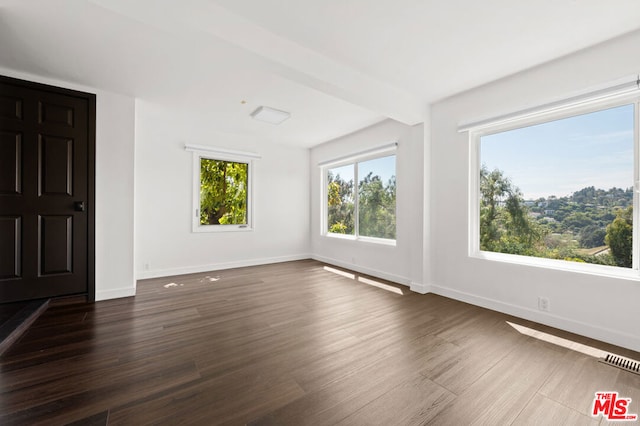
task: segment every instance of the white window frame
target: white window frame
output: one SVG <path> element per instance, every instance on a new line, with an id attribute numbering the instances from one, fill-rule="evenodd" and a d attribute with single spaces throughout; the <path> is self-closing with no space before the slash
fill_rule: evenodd
<path id="1" fill-rule="evenodd" d="M 333 160 L 326 161 L 319 164 L 320 168 L 321 177 L 320 181 L 322 186 L 321 193 L 321 208 L 320 235 L 324 237 L 339 239 L 392 246 L 396 246 L 397 236 L 397 192 L 395 209 L 396 219 L 396 239 L 379 238 L 359 235 L 359 218 L 358 169 L 357 164 L 366 161 L 391 156 L 395 156 L 396 184 L 396 192 L 398 187 L 397 170 L 397 141 L 393 143 L 359 153 Z M 354 235 L 341 234 L 328 232 L 328 170 L 335 168 L 340 167 L 353 164 L 354 172 Z"/>
<path id="2" fill-rule="evenodd" d="M 254 230 L 254 201 L 253 197 L 254 177 L 254 160 L 261 158 L 257 154 L 245 152 L 214 148 L 196 145 L 186 145 L 185 150 L 193 152 L 192 207 L 191 211 L 192 221 L 192 232 L 196 233 L 219 232 L 248 232 Z M 200 225 L 200 179 L 201 159 L 209 159 L 248 164 L 247 177 L 247 224 L 236 224 Z"/>
<path id="3" fill-rule="evenodd" d="M 470 145 L 469 157 L 469 256 L 473 258 L 539 267 L 558 270 L 584 273 L 603 276 L 640 280 L 639 264 L 640 260 L 640 220 L 639 197 L 640 131 L 640 96 L 636 93 L 629 93 L 579 103 L 541 111 L 533 114 L 529 112 L 521 117 L 510 116 L 508 120 L 500 120 L 494 124 L 484 124 L 477 127 L 460 129 L 469 132 Z M 634 160 L 633 173 L 634 177 L 633 218 L 633 263 L 631 268 L 592 264 L 485 251 L 480 250 L 480 173 L 481 165 L 480 138 L 484 136 L 590 113 L 629 104 L 634 104 Z"/>

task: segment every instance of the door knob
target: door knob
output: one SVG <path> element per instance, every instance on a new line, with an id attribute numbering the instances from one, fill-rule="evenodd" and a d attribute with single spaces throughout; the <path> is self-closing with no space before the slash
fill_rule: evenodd
<path id="1" fill-rule="evenodd" d="M 86 207 L 84 201 L 75 201 L 74 203 L 74 207 L 75 211 L 82 212 L 84 212 Z"/>

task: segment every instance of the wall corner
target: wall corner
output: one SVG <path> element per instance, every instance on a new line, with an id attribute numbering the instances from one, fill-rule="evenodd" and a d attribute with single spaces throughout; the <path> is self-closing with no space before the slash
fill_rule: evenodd
<path id="1" fill-rule="evenodd" d="M 411 282 L 410 285 L 410 290 L 413 292 L 421 294 L 426 294 L 431 292 L 431 286 L 428 284 L 424 284 L 415 282 Z"/>

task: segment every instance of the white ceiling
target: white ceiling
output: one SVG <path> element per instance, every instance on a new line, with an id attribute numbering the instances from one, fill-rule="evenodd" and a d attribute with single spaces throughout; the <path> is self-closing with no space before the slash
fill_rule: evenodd
<path id="1" fill-rule="evenodd" d="M 389 117 L 412 125 L 421 121 L 427 104 L 640 28 L 640 0 L 484 0 L 181 0 L 0 0 L 0 67 L 12 69 L 122 93 L 186 109 L 193 108 L 210 115 L 217 131 L 242 133 L 306 148 L 375 123 Z M 293 116 L 278 127 L 250 119 L 249 113 L 262 104 L 291 112 Z"/>

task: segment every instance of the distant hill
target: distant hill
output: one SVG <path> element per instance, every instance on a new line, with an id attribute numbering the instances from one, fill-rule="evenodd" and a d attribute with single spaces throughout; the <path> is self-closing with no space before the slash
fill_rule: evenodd
<path id="1" fill-rule="evenodd" d="M 617 211 L 633 205 L 633 188 L 621 189 L 616 187 L 606 190 L 590 186 L 575 192 L 569 196 L 559 197 L 551 196 L 534 200 L 526 200 L 525 204 L 529 211 L 530 217 L 540 224 L 549 228 L 551 232 L 562 234 L 572 234 L 582 248 L 592 248 L 604 245 L 604 237 L 606 233 L 606 226 L 615 219 Z"/>

